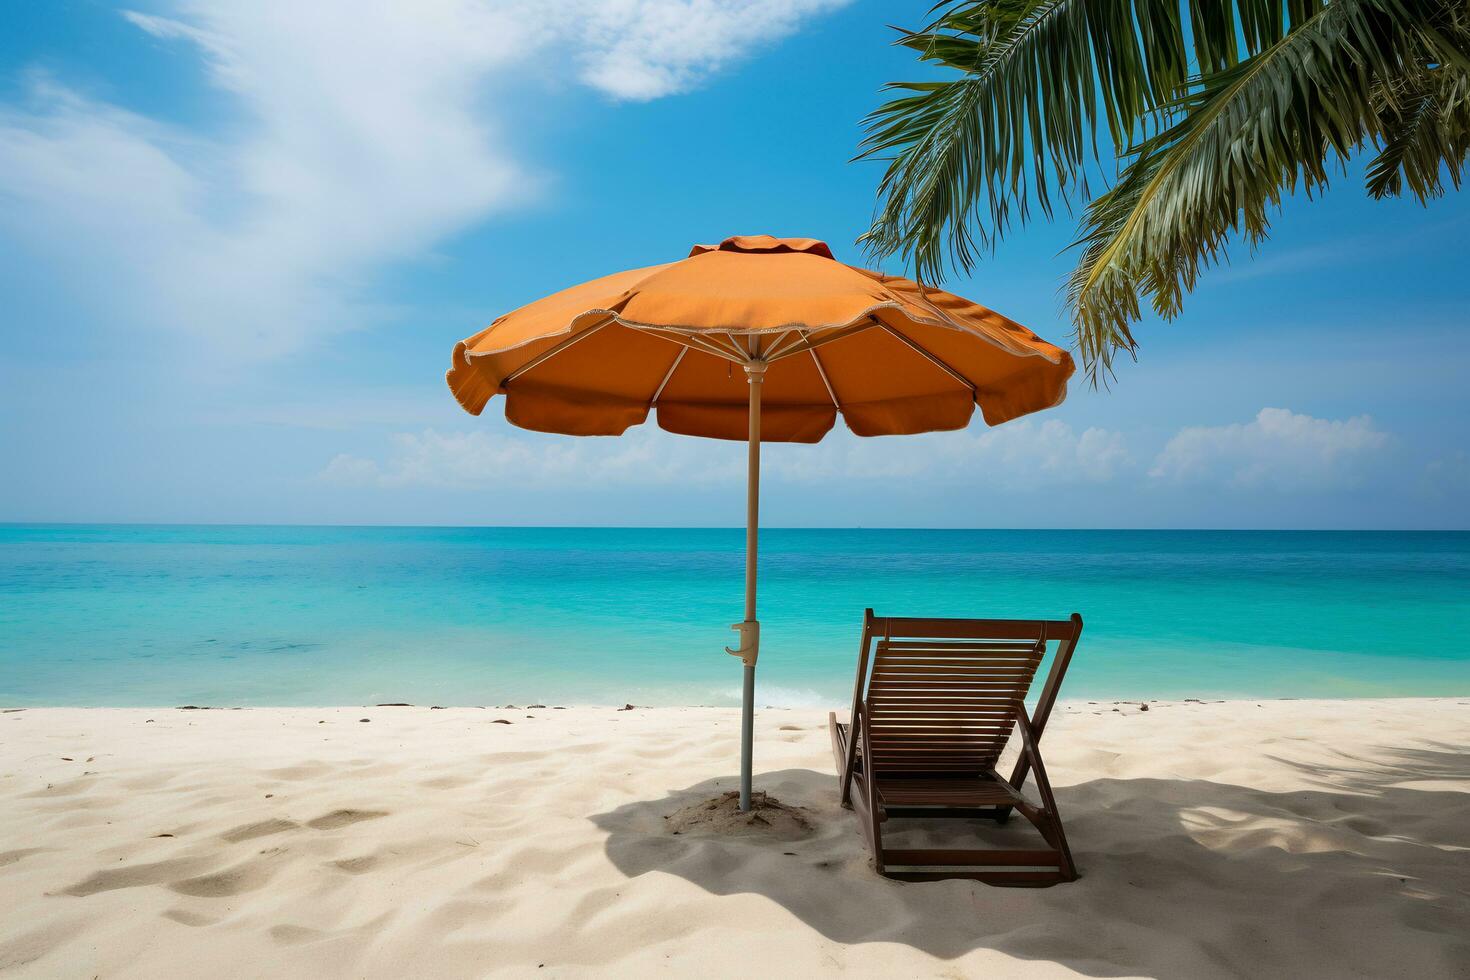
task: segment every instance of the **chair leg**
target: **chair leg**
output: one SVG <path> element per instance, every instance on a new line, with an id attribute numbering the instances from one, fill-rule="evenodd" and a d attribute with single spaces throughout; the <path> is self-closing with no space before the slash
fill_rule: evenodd
<path id="1" fill-rule="evenodd" d="M 1062 877 L 1066 881 L 1075 881 L 1078 876 L 1060 819 L 1056 814 L 1052 814 L 1053 822 L 1058 841 L 1058 847 Z"/>
<path id="2" fill-rule="evenodd" d="M 1018 713 L 1017 726 L 1022 737 L 1023 755 L 1017 767 L 1017 771 L 1023 779 L 1027 762 L 1042 802 L 1038 816 L 1046 823 L 1045 828 L 1033 816 L 1033 821 L 1058 851 L 1060 867 L 1064 880 L 1076 880 L 1076 871 L 1061 822 L 1058 810 L 1031 722 L 1024 712 Z M 1053 833 L 1047 834 L 1049 828 Z"/>
<path id="3" fill-rule="evenodd" d="M 870 847 L 870 853 L 875 871 L 881 876 L 886 875 L 883 857 L 882 821 L 879 817 L 874 791 L 869 780 L 864 779 L 861 785 L 856 787 L 854 799 L 849 805 L 855 812 L 861 823 L 862 835 Z"/>
<path id="4" fill-rule="evenodd" d="M 880 875 L 884 873 L 882 860 L 881 823 L 876 816 L 876 803 L 870 779 L 865 771 L 854 772 L 848 767 L 856 765 L 849 750 L 850 740 L 857 737 L 856 725 L 850 725 L 845 728 L 837 723 L 833 712 L 829 719 L 835 761 L 841 787 L 841 807 L 857 812 L 865 840 L 869 844 L 875 868 Z"/>
<path id="5" fill-rule="evenodd" d="M 840 804 L 845 809 L 852 810 L 851 793 L 851 778 L 848 745 L 848 740 L 854 736 L 850 728 L 846 729 L 838 723 L 834 712 L 829 712 L 829 727 L 840 787 Z"/>
<path id="6" fill-rule="evenodd" d="M 1071 853 L 1050 783 L 1042 764 L 1039 752 L 1035 752 L 1033 774 L 1041 801 L 1041 816 L 1052 832 L 1049 837 L 1055 838 L 1051 841 L 1058 852 L 1063 880 L 1070 881 L 1075 880 L 1077 876 Z"/>

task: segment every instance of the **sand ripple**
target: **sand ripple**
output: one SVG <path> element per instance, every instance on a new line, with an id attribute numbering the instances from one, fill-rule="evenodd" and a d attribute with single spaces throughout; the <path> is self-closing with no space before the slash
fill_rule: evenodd
<path id="1" fill-rule="evenodd" d="M 1443 701 L 1245 702 L 1067 705 L 1045 736 L 1049 766 L 1083 879 L 1047 890 L 1006 890 L 965 882 L 895 884 L 872 874 L 852 814 L 837 807 L 824 714 L 794 709 L 758 714 L 758 786 L 796 809 L 790 833 L 732 834 L 699 805 L 734 789 L 737 714 L 723 709 L 565 709 L 493 725 L 490 711 L 394 707 L 362 725 L 363 709 L 206 712 L 43 709 L 8 714 L 0 724 L 0 970 L 19 976 L 442 976 L 619 974 L 973 976 L 1469 976 L 1470 960 L 1470 702 Z M 1023 820 L 1004 827 L 916 824 L 901 832 L 912 842 L 984 834 L 995 843 L 1020 841 L 1031 832 Z"/>

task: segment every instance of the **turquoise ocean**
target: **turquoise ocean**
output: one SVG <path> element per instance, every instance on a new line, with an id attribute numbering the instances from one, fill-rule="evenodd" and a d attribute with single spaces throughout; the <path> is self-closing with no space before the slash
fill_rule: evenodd
<path id="1" fill-rule="evenodd" d="M 0 525 L 0 702 L 9 705 L 239 705 L 588 703 L 737 704 L 740 663 L 722 652 L 742 611 L 743 530 L 681 529 Z M 849 694 L 863 608 L 894 615 L 1085 618 L 1085 632 L 1063 695 L 1074 698 L 1445 696 L 1470 694 L 1470 532 L 1305 532 L 1012 530 L 771 530 L 762 531 L 761 612 L 763 635 L 757 703 L 790 706 L 836 704 Z"/>

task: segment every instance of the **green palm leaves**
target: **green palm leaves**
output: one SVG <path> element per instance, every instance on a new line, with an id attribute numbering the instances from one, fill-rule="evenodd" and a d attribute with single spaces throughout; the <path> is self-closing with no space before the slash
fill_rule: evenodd
<path id="1" fill-rule="evenodd" d="M 1078 264 L 1066 288 L 1080 352 L 1094 381 L 1109 374 L 1115 353 L 1136 348 L 1130 328 L 1146 303 L 1166 319 L 1179 313 L 1183 297 L 1236 233 L 1255 244 L 1269 231 L 1268 210 L 1298 186 L 1312 192 L 1353 150 L 1370 143 L 1379 150 L 1369 169 L 1369 191 L 1379 197 L 1409 191 L 1423 200 L 1441 193 L 1446 179 L 1457 186 L 1470 146 L 1470 4 L 1463 0 L 1274 0 L 1137 0 L 974 0 L 945 6 L 931 25 L 900 40 L 927 61 L 961 72 L 952 79 L 890 86 L 903 93 L 871 114 L 861 156 L 887 159 L 874 222 L 864 241 L 875 256 L 899 255 L 926 281 L 937 281 L 950 269 L 966 270 L 1016 222 L 1028 221 L 1034 206 L 1049 218 L 1056 204 L 1085 204 Z M 1117 149 L 1117 174 L 1104 174 L 1099 132 Z M 1109 185 L 1093 197 L 1089 183 Z"/>

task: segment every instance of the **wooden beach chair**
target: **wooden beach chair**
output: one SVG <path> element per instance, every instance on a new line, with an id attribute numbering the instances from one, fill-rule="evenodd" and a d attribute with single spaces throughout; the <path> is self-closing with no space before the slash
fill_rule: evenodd
<path id="1" fill-rule="evenodd" d="M 1076 873 L 1038 745 L 1083 626 L 1076 613 L 1067 620 L 1002 620 L 875 617 L 870 608 L 865 614 L 850 725 L 839 724 L 834 713 L 829 718 L 843 805 L 855 809 L 879 874 L 903 880 L 970 878 L 993 884 L 1039 886 L 1075 880 Z M 1047 846 L 1024 850 L 884 847 L 884 825 L 893 818 L 982 817 L 1004 823 L 1014 808 L 1034 824 Z M 1056 644 L 1055 656 L 1033 712 L 1028 718 L 1023 701 L 1050 643 Z M 1008 780 L 995 768 L 1015 729 L 1020 735 L 1020 756 Z M 1033 776 L 1039 803 L 1028 800 L 1020 791 L 1028 775 Z"/>

